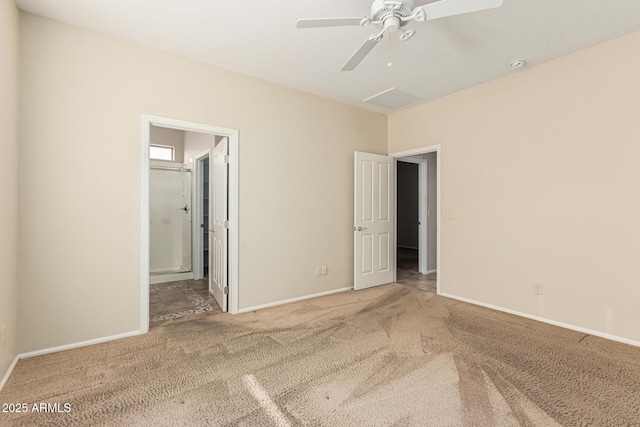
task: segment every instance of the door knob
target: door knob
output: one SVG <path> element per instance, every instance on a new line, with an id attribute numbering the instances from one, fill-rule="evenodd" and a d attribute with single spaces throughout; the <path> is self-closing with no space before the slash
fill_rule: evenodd
<path id="1" fill-rule="evenodd" d="M 360 231 L 367 230 L 367 228 L 366 227 L 362 227 L 358 226 L 360 227 L 355 228 L 357 227 L 354 227 L 354 232 L 355 230 Z"/>

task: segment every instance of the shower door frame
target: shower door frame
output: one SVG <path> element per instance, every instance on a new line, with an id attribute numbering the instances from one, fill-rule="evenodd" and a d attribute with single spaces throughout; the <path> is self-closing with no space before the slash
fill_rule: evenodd
<path id="1" fill-rule="evenodd" d="M 195 275 L 194 269 L 193 238 L 193 217 L 192 212 L 194 211 L 193 192 L 193 170 L 179 163 L 173 162 L 166 164 L 160 165 L 158 161 L 150 160 L 150 170 L 164 170 L 169 173 L 190 173 L 188 178 L 189 190 L 187 195 L 189 200 L 186 203 L 188 207 L 187 215 L 189 226 L 189 232 L 188 230 L 189 239 L 190 267 L 188 271 L 181 270 L 173 271 L 169 270 L 165 273 L 155 276 L 150 264 L 150 284 L 164 283 L 177 281 L 194 279 Z M 151 199 L 150 202 L 150 219 L 152 214 L 151 209 Z M 150 244 L 152 233 L 150 228 Z M 151 171 L 150 172 L 150 184 L 151 182 Z M 150 198 L 151 196 L 151 185 L 150 187 Z M 150 245 L 150 255 L 152 253 Z"/>
<path id="2" fill-rule="evenodd" d="M 141 142 L 141 244 L 140 303 L 140 333 L 147 333 L 149 329 L 149 235 L 149 173 L 150 161 L 149 157 L 150 131 L 152 125 L 157 126 L 188 131 L 212 134 L 228 138 L 229 144 L 228 211 L 229 220 L 228 239 L 229 244 L 228 255 L 228 264 L 229 310 L 231 314 L 237 314 L 239 309 L 238 292 L 239 283 L 238 278 L 239 252 L 238 248 L 239 238 L 239 217 L 238 212 L 239 190 L 239 130 L 145 114 L 142 117 Z"/>

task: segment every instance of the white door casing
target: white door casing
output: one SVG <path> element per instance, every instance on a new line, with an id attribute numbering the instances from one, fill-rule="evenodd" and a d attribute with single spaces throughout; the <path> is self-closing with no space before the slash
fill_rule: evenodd
<path id="1" fill-rule="evenodd" d="M 227 191 L 228 171 L 228 138 L 223 138 L 213 149 L 210 166 L 210 222 L 209 269 L 210 290 L 223 312 L 228 310 L 228 290 L 227 286 L 228 278 L 227 272 L 228 254 L 228 195 Z"/>
<path id="2" fill-rule="evenodd" d="M 436 236 L 436 244 L 435 248 L 436 258 L 436 269 L 437 273 L 436 280 L 436 294 L 443 295 L 442 288 L 443 279 L 442 262 L 442 243 L 441 224 L 442 220 L 441 215 L 442 197 L 441 199 L 442 187 L 442 169 L 441 146 L 437 144 L 429 146 L 403 151 L 390 153 L 389 155 L 396 159 L 425 154 L 430 153 L 436 153 L 435 181 L 436 191 L 436 205 L 435 212 L 431 212 L 436 218 L 436 228 L 434 232 Z"/>
<path id="3" fill-rule="evenodd" d="M 140 222 L 141 226 L 140 239 L 140 274 L 139 278 L 140 288 L 140 308 L 139 315 L 140 333 L 147 333 L 149 329 L 149 293 L 150 289 L 149 264 L 149 173 L 150 161 L 149 157 L 150 133 L 152 125 L 188 131 L 206 133 L 223 137 L 228 137 L 228 153 L 230 160 L 228 167 L 229 172 L 228 179 L 227 197 L 229 226 L 228 231 L 228 254 L 227 279 L 229 306 L 229 311 L 233 314 L 239 313 L 239 253 L 238 249 L 239 231 L 239 165 L 240 161 L 239 150 L 239 131 L 234 129 L 146 114 L 141 114 L 140 173 Z"/>
<path id="4" fill-rule="evenodd" d="M 358 290 L 393 282 L 395 269 L 394 207 L 395 199 L 395 182 L 394 161 L 392 157 L 360 152 L 355 152 L 354 225 L 354 289 Z"/>

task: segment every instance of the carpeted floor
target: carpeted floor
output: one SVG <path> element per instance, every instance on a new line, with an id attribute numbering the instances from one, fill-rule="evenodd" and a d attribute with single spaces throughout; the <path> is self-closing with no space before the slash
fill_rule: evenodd
<path id="1" fill-rule="evenodd" d="M 69 413 L 0 413 L 1 426 L 136 426 L 267 426 L 271 425 L 356 426 L 640 426 L 640 349 L 440 297 L 429 290 L 423 290 L 408 281 L 358 292 L 353 291 L 235 316 L 214 311 L 171 321 L 145 335 L 20 361 L 0 397 L 0 403 L 71 403 Z"/>

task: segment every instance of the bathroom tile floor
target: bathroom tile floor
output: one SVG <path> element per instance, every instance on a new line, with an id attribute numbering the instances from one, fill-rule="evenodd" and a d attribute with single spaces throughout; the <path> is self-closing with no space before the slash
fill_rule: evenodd
<path id="1" fill-rule="evenodd" d="M 396 280 L 398 284 L 410 285 L 414 286 L 421 290 L 433 292 L 436 292 L 436 273 L 432 273 L 424 275 L 419 273 L 418 258 L 418 251 L 416 250 L 403 248 L 398 248 L 397 255 L 397 271 Z"/>
<path id="2" fill-rule="evenodd" d="M 160 325 L 170 323 L 177 319 L 201 313 L 208 312 L 221 311 L 208 289 L 208 278 L 198 280 L 187 280 L 150 285 L 150 329 Z"/>

